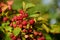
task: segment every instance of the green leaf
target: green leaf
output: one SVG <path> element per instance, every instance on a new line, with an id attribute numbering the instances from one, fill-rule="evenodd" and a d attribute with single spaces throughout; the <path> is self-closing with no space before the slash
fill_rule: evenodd
<path id="1" fill-rule="evenodd" d="M 15 27 L 17 28 L 14 28 L 13 32 L 16 37 L 20 32 L 21 30 L 19 27 Z"/>
<path id="2" fill-rule="evenodd" d="M 51 36 L 48 34 L 45 35 L 46 40 L 52 40 Z"/>
<path id="3" fill-rule="evenodd" d="M 26 40 L 26 38 L 22 37 L 22 40 Z"/>
<path id="4" fill-rule="evenodd" d="M 10 31 L 12 31 L 12 27 L 8 26 L 4 27 L 6 31 L 12 32 Z"/>
<path id="5" fill-rule="evenodd" d="M 4 32 L 4 30 L 0 25 L 0 31 Z"/>
<path id="6" fill-rule="evenodd" d="M 36 7 L 33 7 L 27 10 L 27 11 L 29 15 L 35 14 L 34 13 L 35 11 L 36 13 L 35 8 Z"/>
<path id="7" fill-rule="evenodd" d="M 33 15 L 29 15 L 29 17 L 38 17 L 40 15 L 38 14 L 31 14 Z"/>
<path id="8" fill-rule="evenodd" d="M 57 13 L 51 13 L 50 11 L 49 17 L 52 18 L 57 18 L 58 14 L 57 16 Z"/>
<path id="9" fill-rule="evenodd" d="M 42 27 L 48 34 L 50 30 L 45 24 L 42 24 Z"/>
<path id="10" fill-rule="evenodd" d="M 51 25 L 51 29 L 50 32 L 54 34 L 56 34 L 60 33 L 60 25 Z"/>
<path id="11" fill-rule="evenodd" d="M 27 3 L 26 5 L 26 9 L 36 6 L 32 3 Z"/>
<path id="12" fill-rule="evenodd" d="M 8 20 L 6 23 L 2 23 L 2 25 L 1 25 L 3 28 L 9 25 L 10 23 Z"/>
<path id="13" fill-rule="evenodd" d="M 13 2 L 12 8 L 13 10 L 17 10 L 21 9 L 22 5 L 22 0 L 14 0 L 14 4 Z"/>
<path id="14" fill-rule="evenodd" d="M 7 40 L 11 40 L 9 31 L 7 34 L 6 32 L 4 39 Z"/>
<path id="15" fill-rule="evenodd" d="M 44 14 L 44 13 L 48 12 L 48 10 L 52 7 L 50 6 L 46 6 L 42 4 L 38 4 L 33 7 L 27 10 L 27 11 L 29 14 L 29 15 L 33 14 L 37 12 L 40 12 L 40 14 Z"/>
<path id="16" fill-rule="evenodd" d="M 6 23 L 2 23 L 2 25 L 0 26 L 5 27 L 6 25 Z"/>
<path id="17" fill-rule="evenodd" d="M 8 21 L 7 20 L 6 25 L 9 25 L 11 23 Z"/>

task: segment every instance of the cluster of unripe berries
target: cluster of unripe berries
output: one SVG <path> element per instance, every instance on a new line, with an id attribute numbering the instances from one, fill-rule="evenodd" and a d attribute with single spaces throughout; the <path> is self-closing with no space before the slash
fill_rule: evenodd
<path id="1" fill-rule="evenodd" d="M 43 36 L 42 32 L 37 32 L 37 31 L 33 29 L 33 24 L 34 26 L 35 20 L 33 18 L 27 19 L 28 18 L 28 14 L 26 13 L 22 10 L 19 11 L 20 14 L 17 16 L 15 16 L 11 19 L 10 24 L 9 26 L 13 28 L 14 28 L 18 27 L 22 29 L 19 37 L 19 34 L 18 36 L 14 36 L 14 34 L 12 32 L 10 36 L 12 40 L 23 40 L 22 37 L 23 37 L 27 40 L 45 40 L 44 35 Z M 4 17 L 3 20 L 5 22 L 9 19 L 6 17 Z M 27 30 L 27 26 L 29 23 L 29 28 Z M 21 37 L 21 35 L 22 35 L 22 36 Z"/>

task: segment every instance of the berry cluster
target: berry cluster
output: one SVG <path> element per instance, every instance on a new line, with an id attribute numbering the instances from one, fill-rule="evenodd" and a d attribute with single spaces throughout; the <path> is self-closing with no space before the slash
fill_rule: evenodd
<path id="1" fill-rule="evenodd" d="M 26 40 L 45 40 L 45 37 L 43 36 L 42 32 L 32 31 L 31 32 L 27 33 L 29 31 L 24 29 L 25 31 L 23 32 L 23 35 L 22 34 L 17 36 L 14 36 L 14 34 L 12 33 L 10 34 L 10 37 L 12 40 L 23 40 L 23 38 L 22 37 L 24 37 Z M 27 31 L 27 32 L 26 31 Z M 33 33 L 32 33 L 33 32 Z M 24 34 L 25 33 L 25 34 Z M 22 35 L 22 36 L 21 35 Z"/>
<path id="2" fill-rule="evenodd" d="M 14 35 L 13 32 L 11 33 L 10 38 L 13 40 L 23 40 L 24 37 L 26 40 L 45 40 L 45 38 L 43 34 L 41 33 L 43 32 L 39 32 L 32 28 L 35 28 L 33 26 L 35 22 L 36 21 L 32 18 L 26 19 L 28 18 L 28 14 L 26 13 L 22 10 L 19 11 L 20 14 L 17 16 L 15 16 L 11 19 L 10 24 L 9 26 L 13 28 L 13 29 L 17 27 L 19 27 L 21 30 L 20 34 L 17 36 Z M 3 20 L 5 22 L 9 19 L 6 17 L 4 17 Z M 22 39 L 22 37 L 23 37 L 23 38 Z"/>
<path id="3" fill-rule="evenodd" d="M 28 23 L 32 25 L 35 23 L 34 19 L 27 20 L 26 17 L 27 19 L 28 15 L 26 12 L 25 14 L 23 10 L 21 10 L 19 11 L 20 15 L 16 16 L 14 16 L 11 20 L 10 26 L 16 28 L 17 27 L 22 28 L 26 28 L 26 27 Z"/>

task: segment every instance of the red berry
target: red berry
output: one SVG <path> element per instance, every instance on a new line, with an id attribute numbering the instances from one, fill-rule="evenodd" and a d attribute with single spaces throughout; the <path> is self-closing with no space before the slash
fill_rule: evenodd
<path id="1" fill-rule="evenodd" d="M 27 25 L 27 21 L 24 20 L 22 23 L 25 27 Z"/>
<path id="2" fill-rule="evenodd" d="M 19 21 L 16 21 L 16 24 L 19 24 Z"/>
<path id="3" fill-rule="evenodd" d="M 19 28 L 22 28 L 24 26 L 21 24 L 20 23 Z"/>
<path id="4" fill-rule="evenodd" d="M 23 26 L 23 28 L 26 28 L 26 26 Z"/>
<path id="5" fill-rule="evenodd" d="M 21 24 L 23 20 L 19 20 L 19 21 Z"/>
<path id="6" fill-rule="evenodd" d="M 32 19 L 28 21 L 30 22 L 29 23 L 32 25 L 36 22 Z"/>
<path id="7" fill-rule="evenodd" d="M 14 36 L 14 34 L 12 32 L 10 35 L 10 38 L 13 38 Z"/>
<path id="8" fill-rule="evenodd" d="M 41 40 L 45 40 L 45 38 L 43 37 L 41 37 Z"/>
<path id="9" fill-rule="evenodd" d="M 20 20 L 20 16 L 17 16 L 17 20 Z"/>
<path id="10" fill-rule="evenodd" d="M 19 16 L 20 20 L 24 19 L 23 18 L 23 16 Z"/>
<path id="11" fill-rule="evenodd" d="M 24 14 L 24 11 L 22 10 L 19 11 L 20 14 Z"/>
<path id="12" fill-rule="evenodd" d="M 12 40 L 16 40 L 16 36 L 15 35 L 12 39 Z"/>
<path id="13" fill-rule="evenodd" d="M 42 32 L 39 32 L 39 35 L 42 36 L 43 35 Z"/>
<path id="14" fill-rule="evenodd" d="M 37 40 L 41 40 L 40 36 L 38 39 L 37 37 Z"/>
<path id="15" fill-rule="evenodd" d="M 25 18 L 25 15 L 23 14 L 19 15 L 23 17 L 21 18 Z"/>
<path id="16" fill-rule="evenodd" d="M 27 30 L 25 29 L 23 29 L 22 32 L 27 32 Z"/>
<path id="17" fill-rule="evenodd" d="M 24 17 L 28 17 L 28 14 L 26 13 L 25 12 Z"/>
<path id="18" fill-rule="evenodd" d="M 17 16 L 17 20 L 22 20 L 23 18 L 23 16 Z"/>
<path id="19" fill-rule="evenodd" d="M 13 24 L 13 26 L 15 29 L 17 25 L 15 24 Z"/>
<path id="20" fill-rule="evenodd" d="M 45 40 L 45 38 L 44 37 L 41 37 L 37 38 L 37 40 Z"/>
<path id="21" fill-rule="evenodd" d="M 11 21 L 13 22 L 14 21 L 13 17 Z"/>
<path id="22" fill-rule="evenodd" d="M 34 33 L 33 31 L 34 35 L 38 35 L 38 32 L 34 31 Z"/>
<path id="23" fill-rule="evenodd" d="M 11 28 L 13 25 L 13 23 L 10 23 Z"/>
<path id="24" fill-rule="evenodd" d="M 27 30 L 30 32 L 32 32 L 32 29 Z"/>
<path id="25" fill-rule="evenodd" d="M 8 9 L 11 10 L 13 8 L 9 5 L 8 4 Z"/>
<path id="26" fill-rule="evenodd" d="M 17 20 L 17 16 L 14 16 L 13 20 L 14 18 L 15 22 Z"/>
<path id="27" fill-rule="evenodd" d="M 4 17 L 3 20 L 5 22 L 9 19 L 6 17 Z"/>

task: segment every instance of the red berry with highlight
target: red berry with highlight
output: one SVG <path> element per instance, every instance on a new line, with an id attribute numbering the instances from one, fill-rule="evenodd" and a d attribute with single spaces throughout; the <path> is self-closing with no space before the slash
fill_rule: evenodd
<path id="1" fill-rule="evenodd" d="M 16 36 L 15 35 L 12 39 L 12 40 L 16 40 Z"/>
<path id="2" fill-rule="evenodd" d="M 27 25 L 27 21 L 24 20 L 22 23 L 25 27 Z"/>
<path id="3" fill-rule="evenodd" d="M 42 32 L 39 32 L 39 36 L 43 36 Z"/>
<path id="4" fill-rule="evenodd" d="M 45 40 L 45 38 L 44 37 L 41 37 L 37 38 L 37 40 Z"/>
<path id="5" fill-rule="evenodd" d="M 27 30 L 30 32 L 32 32 L 32 29 Z"/>
<path id="6" fill-rule="evenodd" d="M 37 40 L 41 40 L 40 36 L 38 39 L 37 37 Z"/>
<path id="7" fill-rule="evenodd" d="M 28 21 L 30 22 L 29 23 L 32 25 L 36 22 L 32 19 Z"/>
<path id="8" fill-rule="evenodd" d="M 38 32 L 36 31 L 32 32 L 35 34 L 33 35 L 38 35 Z"/>
<path id="9" fill-rule="evenodd" d="M 23 29 L 22 32 L 27 32 L 27 30 L 25 29 Z"/>
<path id="10" fill-rule="evenodd" d="M 41 37 L 41 40 L 45 40 L 45 38 L 43 37 Z"/>
<path id="11" fill-rule="evenodd" d="M 26 28 L 28 26 L 23 26 L 23 28 Z"/>
<path id="12" fill-rule="evenodd" d="M 14 18 L 15 22 L 17 20 L 17 16 L 14 16 L 13 20 Z"/>
<path id="13" fill-rule="evenodd" d="M 26 13 L 25 12 L 24 17 L 28 17 L 28 14 Z"/>
<path id="14" fill-rule="evenodd" d="M 19 11 L 20 14 L 24 14 L 24 11 L 22 10 Z"/>
<path id="15" fill-rule="evenodd" d="M 13 17 L 11 21 L 12 21 L 13 23 L 14 19 Z"/>

